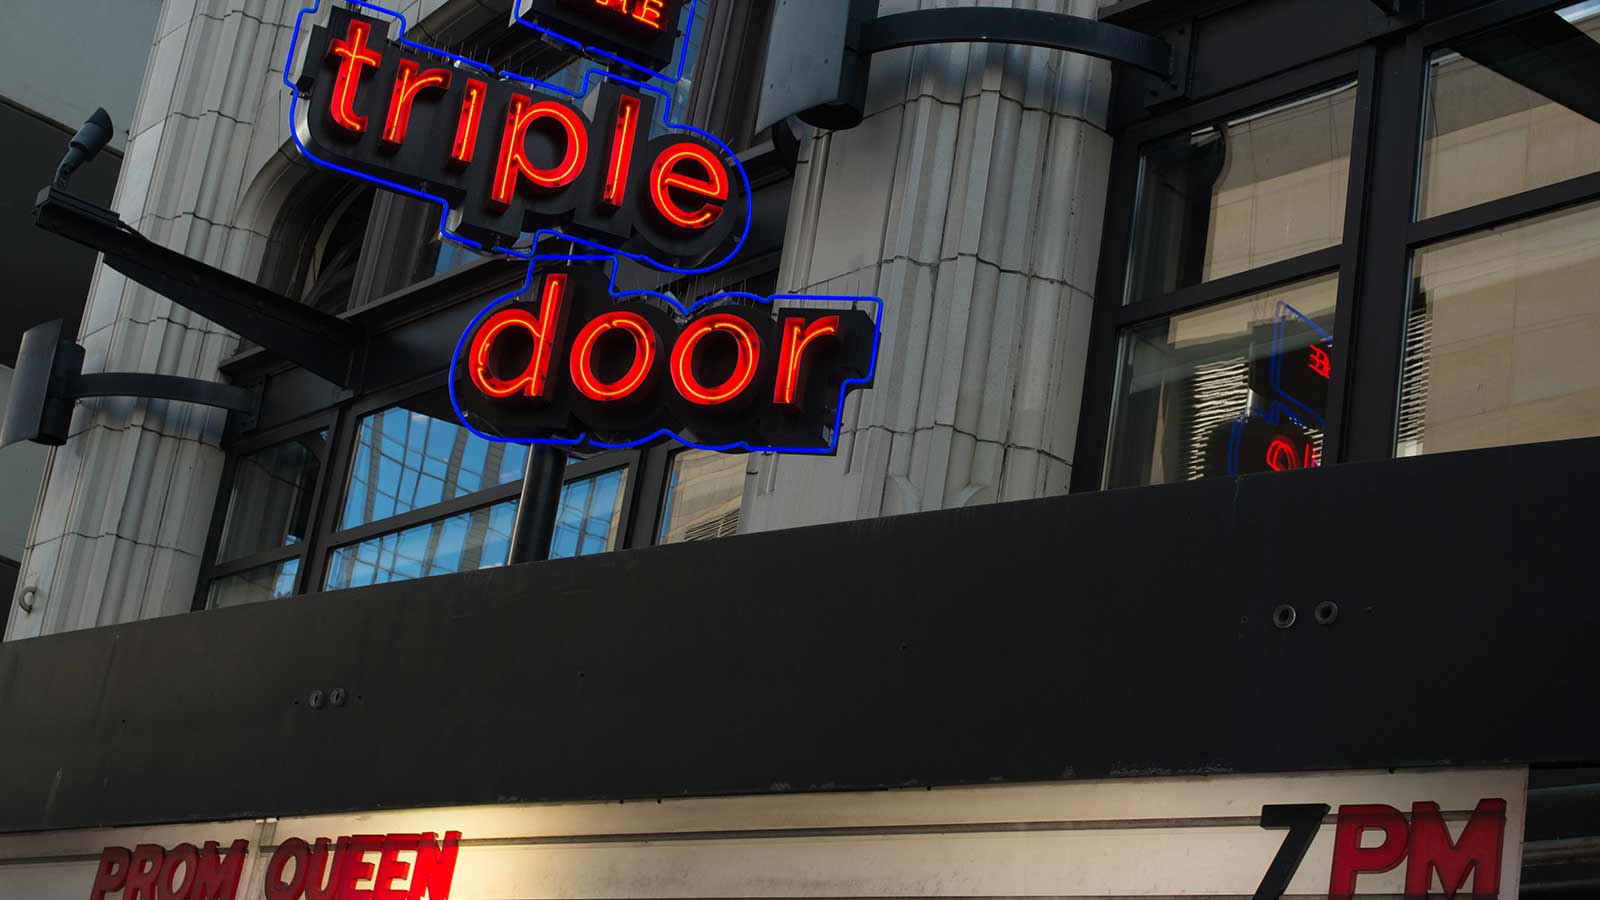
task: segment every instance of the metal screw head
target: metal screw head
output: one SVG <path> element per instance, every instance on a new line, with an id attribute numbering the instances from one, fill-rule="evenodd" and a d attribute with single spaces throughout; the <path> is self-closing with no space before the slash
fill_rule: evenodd
<path id="1" fill-rule="evenodd" d="M 308 704 L 312 710 L 319 710 L 324 707 L 325 700 L 325 696 L 323 691 L 319 689 L 315 689 L 310 692 L 308 699 Z"/>
<path id="2" fill-rule="evenodd" d="M 1281 604 L 1275 608 L 1272 614 L 1273 624 L 1280 629 L 1288 629 L 1294 625 L 1297 618 L 1297 613 L 1293 606 L 1286 604 Z"/>
<path id="3" fill-rule="evenodd" d="M 346 700 L 346 691 L 342 688 L 335 688 L 330 692 L 329 701 L 333 707 L 344 707 Z"/>
<path id="4" fill-rule="evenodd" d="M 1323 601 L 1317 605 L 1314 611 L 1314 618 L 1319 625 L 1326 626 L 1332 625 L 1337 619 L 1340 611 L 1338 605 L 1332 601 Z"/>

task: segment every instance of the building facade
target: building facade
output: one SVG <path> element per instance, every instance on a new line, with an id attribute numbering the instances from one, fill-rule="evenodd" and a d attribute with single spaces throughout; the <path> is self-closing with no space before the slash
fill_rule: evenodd
<path id="1" fill-rule="evenodd" d="M 22 332 L 41 322 L 60 318 L 68 334 L 76 334 L 96 259 L 93 253 L 36 230 L 28 219 L 33 197 L 54 171 L 75 129 L 100 105 L 106 109 L 116 130 L 98 164 L 82 172 L 76 190 L 101 205 L 111 201 L 160 6 L 156 0 L 132 3 L 97 3 L 78 8 L 31 0 L 10 10 L 21 26 L 0 37 L 0 109 L 6 135 L 0 204 L 4 244 L 8 247 L 7 269 L 16 293 L 0 323 L 0 394 L 8 394 Z M 0 513 L 0 591 L 13 596 L 36 504 L 27 501 L 38 496 L 49 459 L 48 448 L 20 443 L 0 450 L 0 490 L 13 499 Z M 80 52 L 98 60 L 92 72 L 76 62 Z M 86 14 L 96 26 L 84 28 Z"/>
<path id="2" fill-rule="evenodd" d="M 828 454 L 712 452 L 669 441 L 569 454 L 547 562 L 511 565 L 533 449 L 483 437 L 452 399 L 458 340 L 491 301 L 524 287 L 538 234 L 489 253 L 441 235 L 440 205 L 317 164 L 290 112 L 312 28 L 340 11 L 374 17 L 445 65 L 456 56 L 582 95 L 595 58 L 518 23 L 512 0 L 414 0 L 397 8 L 322 0 L 165 0 L 148 59 L 111 208 L 146 239 L 339 319 L 364 341 L 339 384 L 100 264 L 77 333 L 87 372 L 131 371 L 223 381 L 255 391 L 253 414 L 139 397 L 82 399 L 32 512 L 0 664 L 0 896 L 110 896 L 208 841 L 247 841 L 233 877 L 256 897 L 336 858 L 317 838 L 461 832 L 460 897 L 1248 896 L 1281 874 L 1276 895 L 1408 892 L 1445 894 L 1492 818 L 1500 841 L 1472 858 L 1477 896 L 1543 896 L 1600 885 L 1600 732 L 1584 709 L 1600 679 L 1587 663 L 1589 458 L 1600 436 L 1593 210 L 1600 204 L 1600 3 L 1539 0 L 998 0 L 983 8 L 1058 14 L 1163 41 L 1174 63 L 1164 76 L 1045 46 L 947 41 L 875 53 L 854 127 L 759 126 L 768 59 L 796 0 L 695 0 L 677 21 L 683 77 L 663 85 L 674 119 L 722 139 L 749 177 L 749 233 L 726 268 L 693 274 L 624 261 L 615 284 L 689 303 L 724 293 L 882 298 L 873 385 L 842 398 Z M 1394 859 L 1361 858 L 1362 805 L 1404 810 Z M 1280 872 L 1271 807 L 1319 805 L 1298 858 Z M 1427 859 L 1429 811 L 1437 802 L 1450 826 L 1435 887 Z M 882 0 L 877 17 L 952 7 L 933 0 Z M 1220 848 L 1204 873 L 1177 863 L 1203 845 Z M 1075 881 L 1060 861 L 1100 860 Z M 123 860 L 102 847 L 165 848 Z"/>

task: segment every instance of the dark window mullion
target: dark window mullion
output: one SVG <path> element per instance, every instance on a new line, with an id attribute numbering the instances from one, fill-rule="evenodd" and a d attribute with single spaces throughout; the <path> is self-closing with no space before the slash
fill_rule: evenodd
<path id="1" fill-rule="evenodd" d="M 636 450 L 606 452 L 589 458 L 571 462 L 565 471 L 563 481 L 567 484 L 625 467 L 634 467 L 641 453 Z"/>
<path id="2" fill-rule="evenodd" d="M 303 555 L 304 542 L 275 548 L 213 565 L 206 572 L 203 581 L 208 585 L 216 580 L 266 566 L 295 559 Z"/>
<path id="3" fill-rule="evenodd" d="M 1511 223 L 1526 218 L 1580 204 L 1600 198 L 1600 171 L 1444 214 L 1411 224 L 1407 230 L 1407 244 L 1414 250 L 1422 245 L 1460 236 Z"/>
<path id="4" fill-rule="evenodd" d="M 1271 106 L 1295 95 L 1313 92 L 1319 88 L 1334 86 L 1353 78 L 1360 65 L 1360 50 L 1351 50 L 1207 100 L 1199 101 L 1163 116 L 1130 124 L 1124 133 L 1117 136 L 1118 143 L 1138 148 L 1150 141 L 1187 131 L 1202 128 L 1246 114 L 1252 110 Z"/>
<path id="5" fill-rule="evenodd" d="M 193 612 L 203 610 L 207 603 L 215 568 L 212 564 L 220 550 L 221 538 L 232 496 L 234 480 L 242 453 L 235 451 L 227 454 L 205 546 L 200 576 L 197 582 L 192 607 Z"/>
<path id="6" fill-rule="evenodd" d="M 1116 313 L 1118 328 L 1126 328 L 1190 311 L 1232 298 L 1260 292 L 1337 270 L 1344 257 L 1343 247 L 1334 246 L 1211 281 L 1173 291 L 1156 298 L 1121 307 Z"/>
<path id="7" fill-rule="evenodd" d="M 361 416 L 356 404 L 346 404 L 339 410 L 331 428 L 331 444 L 326 465 L 317 488 L 317 498 L 312 508 L 317 519 L 309 530 L 310 535 L 296 583 L 296 595 L 321 592 L 324 574 L 332 546 L 330 539 L 340 522 Z"/>
<path id="8" fill-rule="evenodd" d="M 1090 491 L 1102 488 L 1120 350 L 1117 335 L 1132 244 L 1132 223 L 1136 213 L 1133 201 L 1137 191 L 1140 168 L 1140 150 L 1136 142 L 1118 138 L 1108 190 L 1109 197 L 1129 198 L 1123 203 L 1108 203 L 1102 240 L 1099 274 L 1097 279 L 1082 406 L 1073 462 L 1072 491 Z"/>
<path id="9" fill-rule="evenodd" d="M 1376 151 L 1367 186 L 1369 202 L 1359 255 L 1363 264 L 1356 280 L 1356 308 L 1343 358 L 1349 373 L 1343 398 L 1342 445 L 1332 454 L 1341 461 L 1388 460 L 1393 454 L 1411 260 L 1406 240 L 1414 205 L 1423 119 L 1427 55 L 1424 45 L 1416 39 L 1380 50 L 1375 126 L 1370 137 Z"/>
<path id="10" fill-rule="evenodd" d="M 1376 126 L 1376 96 L 1381 84 L 1378 74 L 1379 53 L 1374 46 L 1362 51 L 1351 153 L 1343 245 L 1341 249 L 1340 278 L 1335 316 L 1332 375 L 1326 409 L 1327 419 L 1324 431 L 1323 465 L 1336 464 L 1343 459 L 1345 416 L 1345 399 L 1349 392 L 1352 352 L 1355 345 L 1356 310 L 1360 301 L 1360 287 L 1364 266 L 1362 233 L 1365 227 L 1371 200 L 1372 168 L 1381 158 L 1374 137 Z"/>
<path id="11" fill-rule="evenodd" d="M 630 502 L 623 528 L 623 547 L 653 546 L 657 543 L 660 527 L 660 519 L 668 477 L 670 473 L 672 458 L 680 449 L 676 444 L 658 443 L 645 450 L 638 465 L 638 482 L 632 494 L 635 502 Z"/>
<path id="12" fill-rule="evenodd" d="M 1559 9 L 1570 5 L 1576 0 L 1502 0 L 1502 2 L 1492 3 L 1439 20 L 1418 30 L 1412 39 L 1416 43 L 1431 49 L 1452 39 L 1474 32 L 1503 25 L 1509 20 Z"/>
<path id="13" fill-rule="evenodd" d="M 332 439 L 336 418 L 332 411 L 271 428 L 236 441 L 228 449 L 202 560 L 203 564 L 191 609 L 198 611 L 206 608 L 212 583 L 217 579 L 250 568 L 239 560 L 216 563 L 232 501 L 239 460 L 265 449 L 326 430 Z M 272 549 L 244 558 L 244 562 L 260 559 L 259 566 L 299 556 L 302 574 L 307 565 L 307 552 L 317 524 L 313 521 L 307 524 L 308 538 L 296 544 Z M 313 515 L 318 508 L 318 500 L 327 483 L 328 458 L 319 458 L 318 479 L 313 488 L 312 505 Z M 329 454 L 325 446 L 324 457 Z"/>
<path id="14" fill-rule="evenodd" d="M 332 533 L 328 537 L 329 549 L 341 547 L 438 521 L 519 498 L 522 481 L 518 480 L 504 485 L 410 511 L 406 513 Z"/>

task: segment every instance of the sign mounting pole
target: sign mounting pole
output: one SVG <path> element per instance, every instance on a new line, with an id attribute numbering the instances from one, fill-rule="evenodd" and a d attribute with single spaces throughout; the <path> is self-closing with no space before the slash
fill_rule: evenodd
<path id="1" fill-rule="evenodd" d="M 550 547 L 559 510 L 567 459 L 565 450 L 557 446 L 533 444 L 528 446 L 529 451 L 522 488 L 514 521 L 508 563 L 512 565 L 549 560 Z"/>

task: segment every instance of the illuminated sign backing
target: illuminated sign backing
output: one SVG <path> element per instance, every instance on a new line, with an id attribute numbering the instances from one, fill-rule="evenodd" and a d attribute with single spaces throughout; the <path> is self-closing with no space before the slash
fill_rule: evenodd
<path id="1" fill-rule="evenodd" d="M 897 791 L 665 799 L 661 802 L 514 804 L 448 809 L 380 810 L 242 822 L 0 836 L 0 897 L 41 900 L 102 900 L 504 900 L 528 897 L 783 900 L 800 897 L 907 898 L 1136 897 L 1505 898 L 1519 894 L 1527 795 L 1526 768 L 1132 778 Z M 343 834 L 336 840 L 303 838 L 311 834 Z"/>
<path id="2" fill-rule="evenodd" d="M 672 60 L 681 10 L 686 6 L 686 0 L 517 0 L 516 12 L 519 19 L 557 34 L 569 36 L 585 46 L 613 54 L 644 69 L 655 71 L 665 68 Z"/>

